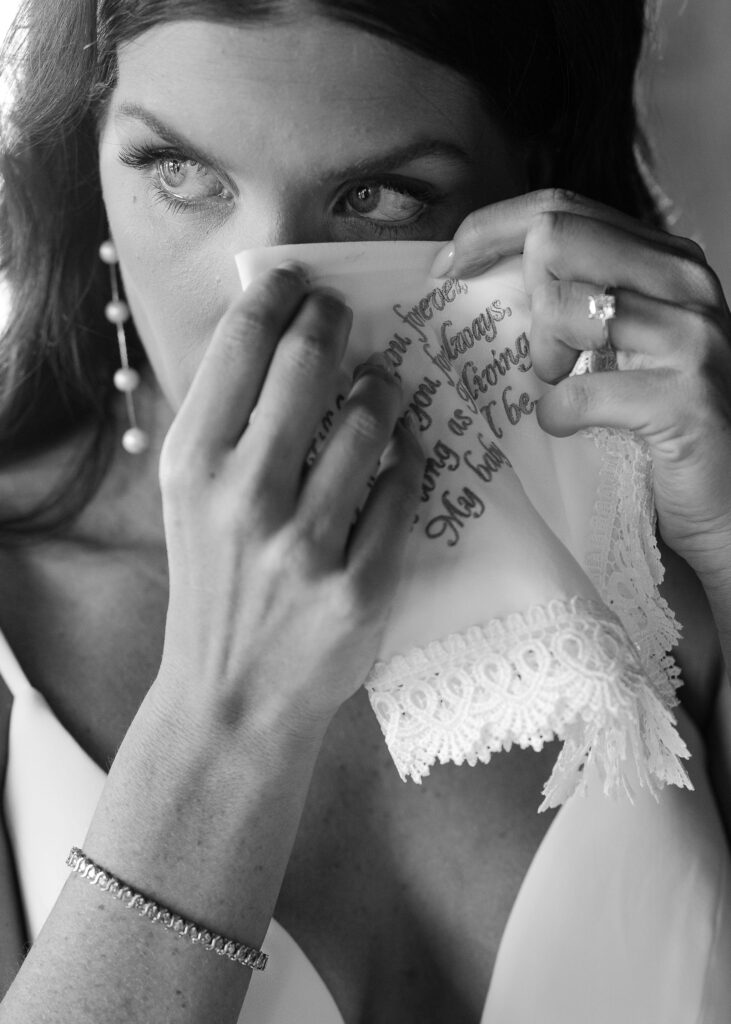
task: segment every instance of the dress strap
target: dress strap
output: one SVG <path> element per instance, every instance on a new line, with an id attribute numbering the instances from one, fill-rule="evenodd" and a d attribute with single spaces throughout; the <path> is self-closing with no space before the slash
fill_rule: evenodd
<path id="1" fill-rule="evenodd" d="M 32 690 L 31 685 L 1 630 L 0 632 L 0 679 L 4 681 L 11 694 L 15 697 Z"/>

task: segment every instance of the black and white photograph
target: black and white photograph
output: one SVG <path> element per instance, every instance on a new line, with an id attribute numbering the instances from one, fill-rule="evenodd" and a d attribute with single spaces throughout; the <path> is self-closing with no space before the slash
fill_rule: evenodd
<path id="1" fill-rule="evenodd" d="M 731 1024 L 731 4 L 726 0 L 0 0 L 0 1024 Z"/>

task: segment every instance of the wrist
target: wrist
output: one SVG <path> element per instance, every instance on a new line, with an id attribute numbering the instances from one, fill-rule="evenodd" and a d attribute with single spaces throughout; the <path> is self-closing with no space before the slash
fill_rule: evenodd
<path id="1" fill-rule="evenodd" d="M 86 853 L 116 875 L 182 915 L 258 947 L 267 927 L 290 853 L 325 729 L 313 725 L 293 730 L 284 716 L 264 708 L 230 728 L 207 709 L 194 708 L 177 694 L 170 681 L 160 676 L 149 692 L 118 753 L 83 847 Z M 240 889 L 242 874 L 248 883 Z"/>
<path id="2" fill-rule="evenodd" d="M 697 575 L 709 600 L 731 601 L 731 532 L 725 537 L 718 536 L 703 546 L 703 550 L 697 553 L 689 554 L 686 559 Z"/>
<path id="3" fill-rule="evenodd" d="M 264 699 L 250 697 L 244 680 L 237 688 L 225 688 L 214 682 L 187 679 L 185 675 L 162 665 L 146 699 L 149 712 L 156 722 L 156 727 L 178 738 L 179 743 L 193 743 L 220 750 L 235 758 L 238 752 L 246 751 L 248 756 L 257 756 L 265 761 L 272 756 L 279 762 L 284 755 L 290 758 L 308 757 L 312 751 L 318 751 L 334 713 L 327 714 L 287 702 L 272 685 L 270 694 Z"/>
<path id="4" fill-rule="evenodd" d="M 707 593 L 713 591 L 721 593 L 731 586 L 731 516 L 728 522 L 722 522 L 676 539 L 668 539 L 667 544 L 682 557 L 694 571 Z"/>

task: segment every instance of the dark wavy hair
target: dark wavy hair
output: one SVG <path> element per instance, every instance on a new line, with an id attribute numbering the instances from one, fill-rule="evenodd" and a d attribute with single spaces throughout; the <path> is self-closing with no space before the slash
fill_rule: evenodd
<path id="1" fill-rule="evenodd" d="M 161 22 L 188 19 L 252 23 L 280 22 L 312 13 L 362 28 L 461 73 L 479 87 L 487 105 L 511 137 L 527 141 L 542 153 L 550 184 L 581 193 L 655 223 L 658 214 L 640 165 L 644 147 L 635 108 L 635 74 L 645 31 L 646 0 L 98 0 L 25 0 L 4 47 L 1 67 L 15 98 L 3 117 L 0 156 L 0 269 L 9 287 L 12 312 L 0 341 L 0 465 L 8 463 L 85 424 L 91 439 L 64 485 L 22 517 L 0 519 L 0 536 L 15 538 L 65 526 L 93 495 L 110 460 L 116 357 L 103 311 L 109 278 L 96 253 L 106 231 L 97 162 L 97 126 L 116 77 L 116 48 Z M 145 358 L 137 339 L 131 336 L 132 360 L 141 365 Z M 591 43 L 601 25 L 601 46 Z"/>

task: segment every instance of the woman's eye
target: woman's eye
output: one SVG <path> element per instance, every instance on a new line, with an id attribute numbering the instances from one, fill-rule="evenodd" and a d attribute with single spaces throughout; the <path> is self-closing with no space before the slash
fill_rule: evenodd
<path id="1" fill-rule="evenodd" d="M 170 156 L 157 160 L 157 175 L 161 188 L 175 198 L 191 202 L 208 199 L 228 197 L 230 194 L 218 176 L 208 168 L 191 159 L 184 159 Z"/>
<path id="2" fill-rule="evenodd" d="M 355 186 L 344 197 L 345 205 L 348 211 L 360 217 L 379 222 L 396 224 L 414 219 L 424 210 L 427 203 L 406 191 L 402 191 L 392 186 L 373 184 Z"/>

